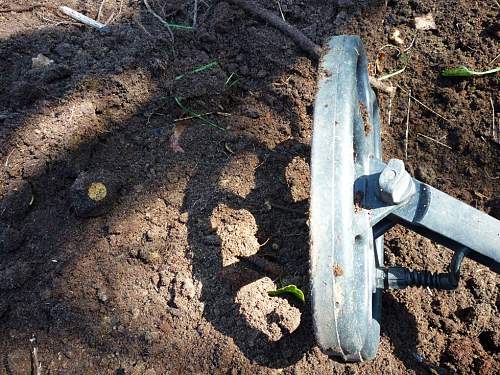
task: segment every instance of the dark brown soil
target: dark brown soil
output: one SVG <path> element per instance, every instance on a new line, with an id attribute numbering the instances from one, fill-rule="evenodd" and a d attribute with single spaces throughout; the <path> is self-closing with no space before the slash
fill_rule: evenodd
<path id="1" fill-rule="evenodd" d="M 266 295 L 278 281 L 308 289 L 308 168 L 317 65 L 280 32 L 223 1 L 199 1 L 197 31 L 175 30 L 174 44 L 161 24 L 147 12 L 141 0 L 124 1 L 119 14 L 120 0 L 106 0 L 101 20 L 117 14 L 106 34 L 72 23 L 55 9 L 64 4 L 95 18 L 102 1 L 40 1 L 41 8 L 0 13 L 0 365 L 4 374 L 30 373 L 30 338 L 34 335 L 44 374 L 314 374 L 499 373 L 498 276 L 472 261 L 465 261 L 459 290 L 450 292 L 415 289 L 385 293 L 381 343 L 377 359 L 363 364 L 341 364 L 330 359 L 315 346 L 309 305 Z M 352 33 L 362 36 L 375 75 L 387 74 L 407 65 L 406 71 L 390 80 L 402 86 L 392 101 L 392 124 L 388 125 L 389 97 L 380 93 L 385 158 L 404 158 L 408 90 L 443 119 L 416 102 L 411 104 L 407 166 L 419 179 L 499 218 L 499 146 L 493 136 L 491 99 L 499 113 L 499 74 L 458 81 L 439 77 L 441 69 L 459 64 L 486 71 L 499 52 L 497 1 L 377 1 L 361 5 L 356 1 L 333 2 L 280 0 L 284 17 L 321 46 L 333 34 Z M 449 250 L 398 227 L 385 236 L 387 263 L 443 272 L 451 257 Z M 73 208 L 71 186 L 82 175 L 108 173 L 119 188 L 108 212 L 96 217 L 82 219 Z M 191 24 L 193 0 L 149 1 L 162 17 L 180 24 Z M 172 140 L 176 118 L 185 116 L 173 98 L 197 112 L 225 112 L 231 116 L 208 115 L 211 122 L 227 130 L 222 131 L 197 120 L 184 120 Z M 415 31 L 413 17 L 433 11 L 438 30 Z M 399 28 L 408 50 L 399 56 L 395 49 L 387 46 L 392 28 Z M 175 81 L 178 75 L 217 59 L 218 67 Z M 47 67 L 32 68 L 32 59 L 40 53 L 55 61 Z M 0 1 L 1 10 L 31 6 L 33 1 Z M 279 15 L 278 3 L 260 0 L 260 4 Z M 450 146 L 444 147 L 419 133 Z"/>

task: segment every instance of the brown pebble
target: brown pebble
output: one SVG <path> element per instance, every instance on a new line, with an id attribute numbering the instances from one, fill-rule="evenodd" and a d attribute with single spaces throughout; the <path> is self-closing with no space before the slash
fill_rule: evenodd
<path id="1" fill-rule="evenodd" d="M 180 214 L 178 219 L 180 223 L 183 223 L 184 224 L 188 222 L 189 216 L 188 212 L 184 212 Z"/>

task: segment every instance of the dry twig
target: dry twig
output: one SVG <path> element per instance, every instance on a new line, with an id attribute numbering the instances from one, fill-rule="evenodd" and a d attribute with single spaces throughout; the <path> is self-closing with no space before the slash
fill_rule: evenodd
<path id="1" fill-rule="evenodd" d="M 194 0 L 193 20 L 192 27 L 195 28 L 196 28 L 197 21 L 198 5 L 198 0 Z"/>
<path id="2" fill-rule="evenodd" d="M 279 0 L 277 0 L 278 7 L 282 18 L 285 23 L 286 21 L 286 20 L 283 13 L 281 5 L 281 1 Z"/>
<path id="3" fill-rule="evenodd" d="M 258 18 L 270 24 L 278 29 L 288 36 L 303 50 L 309 54 L 312 59 L 319 60 L 321 52 L 321 48 L 313 42 L 311 40 L 295 27 L 282 20 L 281 18 L 271 13 L 266 9 L 262 8 L 252 1 L 238 0 L 226 0 L 229 2 L 237 6 Z"/>
<path id="4" fill-rule="evenodd" d="M 31 375 L 41 375 L 41 371 L 42 367 L 40 362 L 38 358 L 38 349 L 36 345 L 36 340 L 34 336 L 30 339 L 31 347 Z"/>
<path id="5" fill-rule="evenodd" d="M 451 124 L 453 122 L 442 115 L 435 111 L 427 105 L 414 96 L 411 95 L 411 89 L 410 92 L 409 92 L 401 87 L 400 85 L 396 84 L 397 87 L 402 91 L 406 93 L 409 93 L 412 100 L 419 104 L 440 118 Z"/>
<path id="6" fill-rule="evenodd" d="M 421 133 L 417 133 L 417 136 L 420 136 L 432 141 L 440 145 L 449 149 L 451 149 L 453 148 L 449 146 L 440 141 L 426 135 Z"/>
<path id="7" fill-rule="evenodd" d="M 370 76 L 369 79 L 371 86 L 380 91 L 386 93 L 390 96 L 392 97 L 395 93 L 396 92 L 396 88 L 390 84 L 385 83 L 379 80 L 374 77 Z"/>
<path id="8" fill-rule="evenodd" d="M 102 0 L 102 1 L 99 8 L 97 16 L 96 15 L 96 19 L 98 22 L 102 13 L 103 7 L 106 1 L 107 0 Z"/>
<path id="9" fill-rule="evenodd" d="M 499 143 L 500 141 L 498 131 L 498 127 L 496 123 L 495 105 L 494 104 L 492 97 L 490 95 L 490 98 L 489 98 L 492 110 L 492 137 L 495 142 Z"/>
<path id="10" fill-rule="evenodd" d="M 409 119 L 410 115 L 411 99 L 411 89 L 410 89 L 408 97 L 407 114 L 406 122 L 405 141 L 405 160 L 409 159 L 408 158 L 408 147 L 409 127 Z"/>
<path id="11" fill-rule="evenodd" d="M 174 35 L 171 28 L 169 24 L 152 9 L 148 2 L 148 0 L 143 0 L 144 3 L 147 9 L 160 23 L 166 27 L 171 38 L 171 41 L 174 42 Z"/>

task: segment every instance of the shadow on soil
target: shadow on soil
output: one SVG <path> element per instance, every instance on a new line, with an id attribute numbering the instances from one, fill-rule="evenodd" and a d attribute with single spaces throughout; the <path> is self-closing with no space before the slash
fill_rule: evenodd
<path id="1" fill-rule="evenodd" d="M 205 237 L 212 212 L 221 203 L 236 209 L 244 208 L 252 213 L 259 229 L 257 236 L 261 244 L 270 237 L 281 246 L 278 252 L 264 245 L 256 258 L 279 264 L 287 272 L 296 276 L 306 290 L 308 283 L 308 256 L 307 203 L 290 203 L 283 178 L 286 165 L 296 156 L 309 157 L 309 146 L 301 142 L 288 140 L 271 149 L 260 141 L 258 129 L 247 129 L 247 133 L 230 132 L 220 133 L 199 125 L 187 132 L 189 143 L 184 146 L 186 154 L 173 154 L 165 151 L 172 130 L 154 121 L 144 126 L 146 114 L 160 106 L 171 123 L 177 110 L 168 84 L 157 83 L 155 94 L 120 123 L 109 118 L 104 134 L 80 139 L 76 147 L 66 149 L 30 174 L 24 165 L 19 175 L 4 174 L 9 180 L 27 183 L 36 200 L 27 204 L 23 191 L 9 191 L 2 201 L 3 207 L 21 208 L 21 212 L 2 212 L 1 224 L 19 231 L 24 239 L 19 249 L 3 255 L 0 261 L 0 333 L 0 341 L 6 350 L 24 347 L 32 333 L 43 332 L 53 339 L 52 347 L 63 349 L 74 337 L 99 353 L 112 354 L 119 349 L 123 355 L 148 354 L 150 344 L 139 331 L 140 327 L 120 331 L 104 330 L 95 323 L 108 308 L 90 302 L 94 292 L 86 292 L 87 300 L 67 299 L 65 290 L 58 290 L 58 283 L 94 243 L 96 239 L 107 239 L 106 220 L 121 210 L 120 202 L 102 219 L 77 219 L 68 209 L 67 192 L 79 172 L 104 168 L 115 172 L 124 186 L 118 201 L 123 200 L 134 185 L 143 184 L 145 194 L 156 195 L 170 171 L 189 163 L 198 165 L 197 172 L 190 176 L 181 211 L 189 211 L 188 239 L 191 250 L 194 277 L 202 283 L 203 317 L 224 335 L 231 337 L 247 358 L 262 365 L 277 368 L 295 364 L 314 344 L 309 306 L 302 307 L 302 320 L 299 329 L 277 342 L 270 342 L 266 336 L 252 328 L 238 310 L 234 300 L 238 287 L 227 282 L 223 275 L 228 272 L 241 273 L 245 284 L 266 273 L 254 268 L 255 260 L 243 259 L 231 270 L 224 270 L 219 246 L 206 245 Z M 1 96 L 10 102 L 2 110 L 2 145 L 14 149 L 13 139 L 25 122 L 34 117 L 45 107 L 56 106 L 58 102 L 77 90 L 90 77 L 100 85 L 113 80 L 113 75 L 129 70 L 151 70 L 160 77 L 175 76 L 173 71 L 164 71 L 155 58 L 168 65 L 173 59 L 160 49 L 168 47 L 168 43 L 160 40 L 140 40 L 141 31 L 128 25 L 117 25 L 108 36 L 74 31 L 64 34 L 58 28 L 14 37 L 1 43 L 1 55 L 7 63 L 2 67 Z M 225 141 L 240 145 L 238 151 L 250 150 L 257 154 L 262 165 L 257 169 L 255 188 L 245 199 L 217 187 L 218 178 L 229 159 L 220 147 Z M 386 296 L 385 312 L 382 328 L 395 343 L 396 353 L 410 369 L 416 364 L 408 359 L 416 340 L 416 328 L 411 316 L 401 305 Z M 46 73 L 22 69 L 30 64 L 30 58 L 54 45 L 67 42 L 84 47 L 83 55 L 73 59 L 69 66 L 57 65 Z M 286 116 L 291 128 L 290 136 L 299 137 L 301 119 L 292 109 L 276 115 Z M 230 93 L 219 100 L 228 109 L 245 102 L 246 95 Z M 295 61 L 289 60 L 288 64 L 273 68 L 272 77 L 285 75 Z M 285 108 L 294 104 L 292 99 L 275 94 L 276 105 Z M 114 55 L 103 51 L 121 47 L 129 50 L 123 55 Z M 146 168 L 152 164 L 158 168 L 155 176 L 148 175 Z M 145 49 L 150 54 L 146 64 L 141 58 Z M 276 204 L 271 210 L 266 209 L 266 200 Z M 78 248 L 68 247 L 68 243 L 80 243 Z M 189 48 L 203 48 L 202 42 Z M 7 152 L 1 162 L 7 166 Z M 96 223 L 101 226 L 102 231 L 96 232 Z M 257 56 L 263 61 L 265 52 Z"/>

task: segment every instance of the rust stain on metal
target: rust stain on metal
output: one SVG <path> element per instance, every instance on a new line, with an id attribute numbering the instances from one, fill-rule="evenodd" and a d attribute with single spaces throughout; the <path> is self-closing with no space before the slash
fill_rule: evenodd
<path id="1" fill-rule="evenodd" d="M 365 135 L 367 135 L 371 132 L 372 128 L 372 126 L 369 119 L 369 115 L 366 107 L 362 101 L 358 101 L 361 114 L 363 120 L 364 128 Z"/>
<path id="2" fill-rule="evenodd" d="M 336 263 L 333 267 L 333 273 L 335 277 L 338 277 L 343 275 L 343 270 L 341 266 L 337 264 Z"/>

